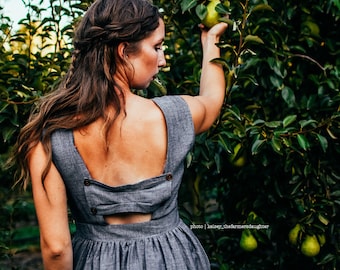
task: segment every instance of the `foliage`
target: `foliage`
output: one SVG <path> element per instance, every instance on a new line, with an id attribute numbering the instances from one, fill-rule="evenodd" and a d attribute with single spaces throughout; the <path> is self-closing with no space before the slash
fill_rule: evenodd
<path id="1" fill-rule="evenodd" d="M 71 53 L 71 43 L 73 24 L 86 8 L 87 4 L 83 1 L 67 1 L 62 5 L 58 0 L 52 0 L 47 8 L 40 7 L 39 3 L 34 5 L 31 1 L 26 1 L 27 11 L 26 17 L 20 20 L 18 30 L 9 17 L 0 14 L 0 42 L 1 46 L 0 57 L 0 122 L 1 126 L 0 139 L 0 200 L 1 204 L 0 227 L 0 257 L 11 257 L 14 253 L 33 248 L 39 241 L 39 235 L 36 231 L 36 222 L 32 199 L 30 195 L 11 188 L 13 184 L 13 171 L 6 168 L 6 164 L 11 148 L 15 142 L 19 130 L 25 123 L 33 104 L 40 97 L 52 89 L 67 69 L 70 61 Z M 45 11 L 50 11 L 50 17 L 42 17 Z M 70 23 L 66 23 L 62 20 L 69 18 Z M 27 233 L 31 234 L 31 238 L 27 238 Z"/>
<path id="2" fill-rule="evenodd" d="M 304 264 L 309 269 L 335 269 L 339 264 L 339 242 L 340 232 L 338 215 L 340 188 L 339 181 L 340 173 L 337 163 L 339 159 L 339 58 L 339 42 L 336 38 L 340 11 L 339 2 L 327 1 L 314 1 L 304 4 L 288 1 L 268 5 L 261 1 L 230 1 L 229 30 L 220 46 L 223 52 L 223 58 L 215 60 L 225 66 L 227 84 L 225 105 L 217 122 L 209 131 L 197 137 L 196 145 L 188 159 L 189 166 L 186 172 L 187 180 L 183 193 L 183 211 L 188 217 L 188 223 L 205 224 L 245 225 L 255 223 L 270 225 L 266 230 L 251 230 L 259 242 L 259 248 L 251 253 L 243 251 L 238 245 L 243 230 L 197 230 L 214 265 L 220 269 L 284 269 Z M 171 56 L 169 61 L 170 71 L 165 75 L 169 93 L 198 93 L 200 50 L 197 26 L 208 1 L 179 1 L 181 8 L 173 10 L 174 2 L 161 1 L 171 26 L 167 42 L 177 45 L 168 51 Z M 316 257 L 308 258 L 301 254 L 300 247 L 308 234 L 326 235 L 326 243 Z M 296 246 L 291 245 L 288 240 L 288 233 L 298 222 L 302 227 Z M 192 202 L 188 205 L 188 191 L 192 192 Z M 255 221 L 249 214 L 253 212 L 257 213 Z M 187 20 L 190 15 L 193 21 Z"/>
<path id="3" fill-rule="evenodd" d="M 303 3 L 290 0 L 272 3 L 259 0 L 230 0 L 230 5 L 218 6 L 219 12 L 229 12 L 229 18 L 221 19 L 229 24 L 229 29 L 219 45 L 223 53 L 221 58 L 213 60 L 224 66 L 227 84 L 225 104 L 217 121 L 209 131 L 197 136 L 195 148 L 188 156 L 188 164 L 180 197 L 181 215 L 190 224 L 204 225 L 203 229 L 194 231 L 200 238 L 211 260 L 213 269 L 279 269 L 296 268 L 303 264 L 309 269 L 337 269 L 340 264 L 340 235 L 339 210 L 340 202 L 339 135 L 340 100 L 339 91 L 340 67 L 338 31 L 340 15 L 340 3 L 336 0 L 313 0 Z M 0 87 L 1 150 L 0 157 L 1 194 L 6 194 L 12 184 L 13 174 L 3 166 L 19 129 L 25 123 L 32 104 L 42 95 L 51 90 L 68 67 L 71 51 L 72 26 L 81 15 L 90 1 L 69 0 L 60 5 L 58 0 L 50 0 L 51 6 L 47 7 L 51 16 L 42 18 L 43 8 L 27 3 L 30 11 L 21 21 L 22 31 L 13 32 L 9 18 L 1 16 Z M 162 8 L 167 29 L 165 42 L 167 66 L 159 76 L 161 84 L 157 83 L 139 94 L 150 97 L 165 94 L 198 94 L 199 88 L 201 53 L 198 24 L 205 13 L 206 0 L 158 0 L 153 2 Z M 0 243 L 2 253 L 9 254 L 14 232 L 19 229 L 17 222 L 1 213 L 2 224 L 1 231 L 7 235 Z M 325 237 L 325 243 L 319 239 L 321 253 L 311 258 L 301 253 L 301 247 L 307 235 L 320 235 Z M 17 218 L 16 212 L 20 213 L 22 198 L 29 202 L 28 198 L 11 191 L 10 198 L 2 195 L 0 199 L 4 208 Z M 254 251 L 244 251 L 240 246 L 240 239 L 246 225 L 264 225 L 248 230 L 257 238 L 258 246 Z M 289 232 L 296 224 L 300 224 L 295 245 L 289 241 Z M 34 42 L 38 36 L 41 41 L 39 50 L 34 50 Z M 66 24 L 61 21 L 65 18 L 71 19 Z"/>

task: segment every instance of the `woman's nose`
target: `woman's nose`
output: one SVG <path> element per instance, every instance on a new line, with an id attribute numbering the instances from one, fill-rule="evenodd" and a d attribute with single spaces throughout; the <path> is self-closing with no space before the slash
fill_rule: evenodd
<path id="1" fill-rule="evenodd" d="M 163 50 L 162 52 L 159 59 L 158 66 L 161 67 L 165 67 L 166 66 L 166 62 Z"/>

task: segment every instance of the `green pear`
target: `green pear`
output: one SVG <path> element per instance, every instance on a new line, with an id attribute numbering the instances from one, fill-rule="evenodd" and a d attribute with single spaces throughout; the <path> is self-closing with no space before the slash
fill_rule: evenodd
<path id="1" fill-rule="evenodd" d="M 239 143 L 234 147 L 234 152 L 229 158 L 229 160 L 233 166 L 238 167 L 243 167 L 246 163 L 247 159 L 246 158 L 246 152 L 242 149 L 242 145 L 243 144 Z"/>
<path id="2" fill-rule="evenodd" d="M 305 256 L 309 257 L 313 257 L 320 253 L 320 246 L 316 236 L 314 235 L 306 235 L 305 239 L 304 240 L 301 245 L 301 251 Z"/>
<path id="3" fill-rule="evenodd" d="M 326 239 L 325 234 L 318 234 L 317 236 L 319 243 L 321 247 L 326 243 Z"/>
<path id="4" fill-rule="evenodd" d="M 296 245 L 297 243 L 299 234 L 301 230 L 301 226 L 299 223 L 297 224 L 290 230 L 288 235 L 289 241 L 292 245 Z"/>
<path id="5" fill-rule="evenodd" d="M 243 250 L 248 251 L 252 251 L 256 249 L 258 245 L 256 239 L 249 230 L 250 229 L 247 229 L 242 232 L 242 233 L 240 241 L 240 246 Z"/>
<path id="6" fill-rule="evenodd" d="M 210 28 L 216 24 L 219 23 L 220 15 L 216 10 L 216 6 L 220 3 L 220 0 L 212 0 L 208 3 L 207 8 L 207 13 L 205 17 L 202 21 L 202 22 L 206 27 Z"/>

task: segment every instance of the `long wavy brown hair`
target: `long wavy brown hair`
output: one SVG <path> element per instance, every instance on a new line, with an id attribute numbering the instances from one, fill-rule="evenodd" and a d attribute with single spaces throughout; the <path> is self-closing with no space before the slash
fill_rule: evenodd
<path id="1" fill-rule="evenodd" d="M 127 50 L 134 52 L 138 51 L 138 43 L 158 27 L 161 15 L 156 7 L 147 0 L 96 0 L 90 7 L 76 28 L 73 43 L 74 47 L 71 66 L 57 88 L 49 94 L 42 98 L 30 116 L 27 123 L 20 131 L 15 148 L 12 161 L 16 164 L 18 174 L 16 184 L 20 184 L 26 189 L 30 179 L 28 164 L 29 151 L 41 141 L 48 156 L 48 162 L 42 176 L 43 182 L 52 163 L 51 134 L 58 129 L 74 129 L 83 127 L 93 122 L 99 118 L 103 118 L 106 123 L 105 136 L 116 118 L 121 112 L 125 112 L 125 101 L 121 87 L 115 82 L 114 77 L 118 65 L 129 65 L 117 55 L 117 46 L 124 41 L 128 45 Z M 109 107 L 114 107 L 115 115 L 111 118 L 107 112 Z"/>

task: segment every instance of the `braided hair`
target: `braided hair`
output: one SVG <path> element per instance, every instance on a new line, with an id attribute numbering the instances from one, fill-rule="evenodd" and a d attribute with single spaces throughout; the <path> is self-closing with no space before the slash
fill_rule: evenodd
<path id="1" fill-rule="evenodd" d="M 83 127 L 100 118 L 105 119 L 105 136 L 107 137 L 109 128 L 120 113 L 125 112 L 123 91 L 114 79 L 114 75 L 117 69 L 117 65 L 128 65 L 118 56 L 117 48 L 123 41 L 130 45 L 126 49 L 136 53 L 138 49 L 138 42 L 146 37 L 158 27 L 160 15 L 158 9 L 147 0 L 96 0 L 90 7 L 76 28 L 73 43 L 74 47 L 71 64 L 68 71 L 55 91 L 43 97 L 31 115 L 27 123 L 21 130 L 15 148 L 13 159 L 18 166 L 17 183 L 21 183 L 25 189 L 29 181 L 28 158 L 30 150 L 41 141 L 48 158 L 48 162 L 42 176 L 43 182 L 51 165 L 52 159 L 50 136 L 57 129 L 74 129 Z M 114 107 L 115 116 L 111 117 L 107 113 L 109 107 Z"/>

